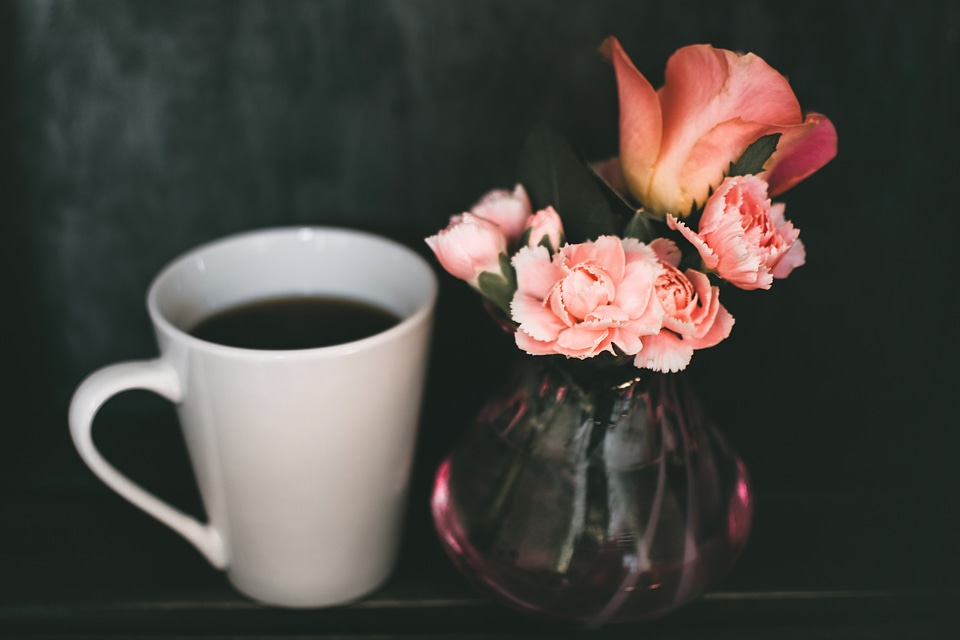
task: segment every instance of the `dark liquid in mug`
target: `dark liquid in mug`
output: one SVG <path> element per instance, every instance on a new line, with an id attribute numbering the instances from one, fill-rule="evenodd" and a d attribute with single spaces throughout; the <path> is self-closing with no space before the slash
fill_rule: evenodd
<path id="1" fill-rule="evenodd" d="M 401 319 L 395 314 L 371 303 L 336 297 L 293 296 L 252 302 L 229 308 L 211 315 L 196 325 L 189 333 L 193 336 L 206 341 L 226 346 L 264 350 L 291 350 L 324 347 L 350 342 L 371 336 L 397 325 Z"/>

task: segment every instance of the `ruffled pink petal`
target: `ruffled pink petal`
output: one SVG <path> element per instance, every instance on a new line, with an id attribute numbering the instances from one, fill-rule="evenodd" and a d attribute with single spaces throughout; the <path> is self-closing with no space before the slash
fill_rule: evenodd
<path id="1" fill-rule="evenodd" d="M 789 136 L 785 133 L 778 144 L 778 148 L 771 160 L 771 167 L 764 176 L 769 183 L 772 197 L 784 192 L 822 167 L 837 155 L 837 134 L 834 126 L 829 119 L 819 113 L 809 113 L 806 118 L 804 127 L 798 129 L 797 135 Z"/>
<path id="2" fill-rule="evenodd" d="M 717 257 L 717 264 L 711 267 L 707 260 L 703 260 L 706 266 L 715 270 L 720 277 L 740 288 L 750 290 L 759 288 L 768 289 L 772 283 L 772 276 L 766 265 L 763 252 L 759 247 L 761 230 L 760 226 L 753 226 L 743 229 L 743 219 L 738 215 L 720 215 L 708 218 L 706 210 L 701 225 L 709 230 L 701 232 L 711 250 Z"/>
<path id="3" fill-rule="evenodd" d="M 665 315 L 661 304 L 654 291 L 651 291 L 650 302 L 643 314 L 633 320 L 631 324 L 633 328 L 639 335 L 643 335 L 655 333 L 662 327 Z"/>
<path id="4" fill-rule="evenodd" d="M 777 230 L 779 235 L 790 241 L 794 240 L 799 234 L 798 230 L 795 231 L 792 224 L 785 218 L 785 203 L 780 202 L 772 204 L 769 209 L 768 214 L 770 222 Z"/>
<path id="5" fill-rule="evenodd" d="M 733 318 L 719 302 L 719 288 L 711 285 L 707 275 L 692 269 L 688 269 L 685 274 L 693 286 L 700 304 L 697 310 L 696 319 L 697 327 L 695 331 L 684 336 L 689 338 L 689 345 L 695 349 L 711 347 L 723 340 L 728 336 L 733 323 Z"/>
<path id="6" fill-rule="evenodd" d="M 694 290 L 698 304 L 692 308 L 691 317 L 697 326 L 696 330 L 683 336 L 692 340 L 690 344 L 695 350 L 705 346 L 701 344 L 703 338 L 709 333 L 720 310 L 720 289 L 710 285 L 710 280 L 705 273 L 692 269 L 687 269 L 686 276 Z"/>
<path id="7" fill-rule="evenodd" d="M 583 319 L 599 306 L 610 303 L 616 293 L 616 289 L 608 276 L 602 272 L 594 274 L 588 268 L 580 268 L 568 276 L 561 282 L 560 291 L 563 306 L 570 315 L 579 320 Z"/>
<path id="8" fill-rule="evenodd" d="M 699 337 L 693 347 L 697 349 L 708 348 L 714 346 L 727 338 L 730 334 L 735 321 L 732 315 L 714 298 L 717 309 L 709 330 L 703 335 Z"/>
<path id="9" fill-rule="evenodd" d="M 547 297 L 554 286 L 564 275 L 562 270 L 552 262 L 548 248 L 542 246 L 522 247 L 513 257 L 511 263 L 516 271 L 518 290 L 526 295 L 543 300 Z"/>
<path id="10" fill-rule="evenodd" d="M 785 254 L 781 257 L 773 268 L 772 273 L 773 278 L 780 279 L 786 278 L 790 274 L 794 268 L 801 266 L 805 263 L 805 248 L 801 240 L 797 239 L 792 244 Z"/>
<path id="11" fill-rule="evenodd" d="M 706 268 L 714 270 L 719 263 L 719 259 L 715 252 L 705 243 L 703 239 L 687 226 L 672 215 L 667 215 L 667 221 L 668 227 L 681 233 L 685 239 L 689 241 L 697 250 L 701 257 Z"/>
<path id="12" fill-rule="evenodd" d="M 620 282 L 623 278 L 626 258 L 621 238 L 614 236 L 599 236 L 593 244 L 595 252 L 595 261 L 600 268 L 609 275 L 610 280 L 615 283 Z"/>
<path id="13" fill-rule="evenodd" d="M 543 302 L 517 292 L 511 302 L 511 315 L 514 321 L 518 323 L 525 332 L 535 339 L 545 341 L 553 341 L 566 326 L 548 307 L 544 307 Z"/>
<path id="14" fill-rule="evenodd" d="M 695 322 L 689 319 L 685 319 L 679 316 L 665 316 L 662 327 L 682 336 L 690 336 L 695 334 L 698 328 Z"/>
<path id="15" fill-rule="evenodd" d="M 478 275 L 484 271 L 500 273 L 499 256 L 506 251 L 507 241 L 501 229 L 494 223 L 468 213 L 451 217 L 448 227 L 437 234 L 426 238 L 425 242 L 431 248 L 443 268 L 456 277 L 466 281 L 476 288 Z"/>
<path id="16" fill-rule="evenodd" d="M 658 237 L 651 242 L 649 246 L 653 249 L 657 257 L 660 261 L 675 267 L 679 266 L 682 257 L 682 253 L 674 241 L 670 239 L 662 237 Z"/>
<path id="17" fill-rule="evenodd" d="M 630 264 L 636 262 L 655 262 L 659 260 L 656 253 L 649 245 L 642 243 L 635 238 L 624 238 L 620 240 L 625 256 L 625 263 Z"/>
<path id="18" fill-rule="evenodd" d="M 545 241 L 549 243 L 551 249 L 555 251 L 559 250 L 564 233 L 560 216 L 551 205 L 531 215 L 527 220 L 525 229 L 529 231 L 529 238 L 527 242 L 528 246 L 536 246 Z"/>
<path id="19" fill-rule="evenodd" d="M 616 345 L 620 352 L 626 355 L 634 355 L 640 351 L 642 344 L 640 334 L 634 331 L 629 326 L 616 329 L 612 338 L 612 342 Z"/>
<path id="20" fill-rule="evenodd" d="M 585 317 L 582 325 L 593 330 L 604 328 L 609 328 L 619 326 L 630 321 L 630 316 L 624 311 L 617 306 L 607 305 L 602 305 L 595 309 Z"/>
<path id="21" fill-rule="evenodd" d="M 517 184 L 512 192 L 501 189 L 492 190 L 484 195 L 471 209 L 471 213 L 493 222 L 499 226 L 509 241 L 513 244 L 520 237 L 525 227 L 527 219 L 532 213 L 530 202 L 523 185 Z"/>
<path id="22" fill-rule="evenodd" d="M 605 350 L 610 350 L 610 331 L 606 329 L 594 330 L 587 328 L 582 325 L 576 325 L 561 332 L 556 342 L 556 351 L 561 354 L 580 358 L 591 357 Z"/>
<path id="23" fill-rule="evenodd" d="M 578 320 L 567 310 L 563 290 L 562 283 L 559 283 L 551 292 L 547 299 L 547 303 L 552 312 L 568 327 L 573 326 Z"/>
<path id="24" fill-rule="evenodd" d="M 638 317 L 644 313 L 651 304 L 651 298 L 655 296 L 655 289 L 656 279 L 660 274 L 662 270 L 658 262 L 633 262 L 627 265 L 624 280 L 617 289 L 616 297 L 614 301 L 616 305 L 625 311 L 632 317 Z"/>
<path id="25" fill-rule="evenodd" d="M 717 234 L 715 244 L 717 253 L 722 256 L 716 269 L 719 276 L 739 288 L 746 290 L 769 289 L 772 284 L 773 276 L 766 264 L 762 263 L 759 254 L 751 248 L 743 235 L 728 234 L 722 236 Z"/>
<path id="26" fill-rule="evenodd" d="M 660 372 L 669 373 L 681 371 L 689 364 L 693 354 L 693 348 L 670 331 L 663 331 L 656 335 L 643 337 L 643 347 L 636 356 L 634 362 L 635 366 L 639 368 L 646 368 Z"/>
<path id="27" fill-rule="evenodd" d="M 553 342 L 539 341 L 532 337 L 521 328 L 514 332 L 515 337 L 515 341 L 518 347 L 525 352 L 531 355 L 549 355 L 556 354 Z"/>
<path id="28" fill-rule="evenodd" d="M 584 264 L 595 263 L 597 252 L 594 242 L 588 241 L 581 243 L 565 245 L 558 254 L 560 262 L 568 272 Z"/>

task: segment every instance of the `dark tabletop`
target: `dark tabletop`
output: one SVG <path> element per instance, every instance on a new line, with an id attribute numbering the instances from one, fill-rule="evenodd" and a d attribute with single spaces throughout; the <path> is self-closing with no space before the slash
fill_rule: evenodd
<path id="1" fill-rule="evenodd" d="M 349 606 L 312 610 L 289 610 L 265 607 L 246 600 L 183 539 L 121 499 L 77 467 L 72 450 L 53 448 L 32 465 L 40 474 L 22 470 L 28 480 L 5 493 L 0 520 L 0 637 L 68 637 L 116 635 L 122 637 L 339 637 L 552 637 L 563 636 L 679 638 L 945 638 L 959 622 L 960 593 L 953 579 L 960 564 L 946 518 L 953 510 L 931 511 L 931 505 L 909 491 L 758 490 L 754 528 L 748 547 L 732 572 L 706 597 L 657 622 L 609 627 L 596 633 L 520 615 L 489 601 L 466 583 L 444 556 L 431 526 L 428 503 L 432 462 L 429 448 L 423 449 L 413 482 L 404 540 L 397 568 L 386 585 L 368 598 Z M 162 497 L 197 515 L 203 515 L 171 411 L 139 418 L 135 429 L 106 409 L 97 426 L 101 448 L 119 467 Z"/>

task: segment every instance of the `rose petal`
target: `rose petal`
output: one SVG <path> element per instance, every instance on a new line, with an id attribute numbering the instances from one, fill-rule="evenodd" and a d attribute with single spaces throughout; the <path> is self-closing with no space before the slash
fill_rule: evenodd
<path id="1" fill-rule="evenodd" d="M 720 123 L 738 119 L 746 122 L 791 124 L 802 121 L 800 106 L 787 80 L 763 60 L 752 53 L 742 54 L 705 45 L 690 45 L 677 50 L 667 62 L 663 86 L 658 94 L 664 118 L 662 145 L 666 148 L 689 149 Z"/>
<path id="2" fill-rule="evenodd" d="M 784 135 L 779 142 L 777 150 L 772 159 L 772 166 L 763 177 L 769 182 L 771 196 L 779 195 L 818 170 L 835 157 L 837 153 L 837 134 L 834 126 L 830 120 L 818 113 L 809 113 L 804 124 L 814 126 L 798 130 L 795 135 Z"/>
<path id="3" fill-rule="evenodd" d="M 616 74 L 619 100 L 620 157 L 622 163 L 624 180 L 632 191 L 639 193 L 645 192 L 661 146 L 663 116 L 660 101 L 654 88 L 632 63 L 615 37 L 608 37 L 601 46 L 601 52 L 612 62 Z"/>

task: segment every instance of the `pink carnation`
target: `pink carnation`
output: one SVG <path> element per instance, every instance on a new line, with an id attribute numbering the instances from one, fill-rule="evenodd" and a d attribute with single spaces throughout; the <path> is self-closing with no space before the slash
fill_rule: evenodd
<path id="1" fill-rule="evenodd" d="M 443 268 L 454 276 L 469 283 L 473 287 L 477 287 L 480 273 L 487 271 L 500 274 L 499 257 L 507 248 L 507 239 L 500 227 L 496 223 L 468 213 L 451 217 L 448 227 L 425 240 L 434 253 Z"/>
<path id="2" fill-rule="evenodd" d="M 561 218 L 551 205 L 531 216 L 526 223 L 526 228 L 531 231 L 527 245 L 536 246 L 545 241 L 550 245 L 551 252 L 558 250 L 561 246 L 564 235 Z"/>
<path id="3" fill-rule="evenodd" d="M 689 268 L 684 274 L 678 269 L 680 254 L 672 240 L 657 238 L 650 245 L 660 258 L 663 269 L 655 284 L 656 293 L 665 313 L 662 330 L 656 335 L 643 338 L 643 348 L 635 358 L 635 366 L 663 372 L 675 372 L 684 369 L 691 360 L 694 350 L 714 346 L 729 336 L 735 320 L 719 302 L 719 287 L 711 286 L 707 275 Z"/>
<path id="4" fill-rule="evenodd" d="M 707 201 L 696 233 L 672 215 L 666 217 L 669 227 L 677 230 L 696 247 L 706 267 L 741 289 L 769 289 L 774 278 L 784 278 L 796 267 L 804 264 L 805 254 L 798 230 L 784 218 L 785 205 L 781 203 L 772 205 L 768 195 L 766 181 L 753 175 L 726 178 L 719 188 Z"/>
<path id="5" fill-rule="evenodd" d="M 493 190 L 484 195 L 471 209 L 471 213 L 497 224 L 502 230 L 510 244 L 515 244 L 519 239 L 532 212 L 531 204 L 525 190 L 522 185 L 517 184 L 513 192 L 501 189 Z"/>
<path id="6" fill-rule="evenodd" d="M 606 351 L 634 355 L 642 349 L 641 336 L 658 332 L 663 319 L 663 310 L 656 296 L 655 284 L 663 269 L 652 249 L 634 239 L 622 239 L 612 236 L 602 236 L 596 240 L 562 247 L 554 256 L 543 246 L 523 247 L 513 258 L 518 287 L 511 304 L 512 317 L 520 325 L 515 334 L 518 347 L 533 355 L 559 354 L 584 359 Z"/>

